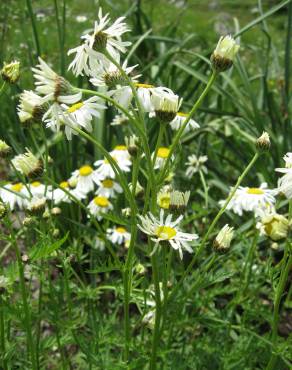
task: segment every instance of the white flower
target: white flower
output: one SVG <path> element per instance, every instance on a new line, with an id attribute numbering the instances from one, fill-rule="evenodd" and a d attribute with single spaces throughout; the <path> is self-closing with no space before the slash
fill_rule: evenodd
<path id="1" fill-rule="evenodd" d="M 93 245 L 94 249 L 96 249 L 100 251 L 101 252 L 105 250 L 105 244 L 104 239 L 103 241 L 100 237 L 96 237 L 96 238 Z"/>
<path id="2" fill-rule="evenodd" d="M 108 198 L 115 197 L 116 195 L 116 193 L 122 193 L 122 188 L 118 183 L 113 180 L 109 178 L 106 179 L 102 180 L 101 179 L 100 185 L 96 192 L 97 195 L 103 196 Z"/>
<path id="3" fill-rule="evenodd" d="M 119 245 L 123 244 L 128 245 L 130 241 L 131 236 L 129 232 L 123 227 L 116 227 L 114 228 L 108 228 L 107 230 L 107 234 L 108 240 L 110 240 L 113 244 L 117 244 Z"/>
<path id="4" fill-rule="evenodd" d="M 46 186 L 47 185 L 45 185 L 38 181 L 34 181 L 28 185 L 30 191 L 33 197 L 36 197 L 41 198 L 45 196 Z M 51 193 L 52 189 L 52 186 L 50 185 L 47 186 L 47 190 L 46 196 L 49 200 L 50 198 Z"/>
<path id="5" fill-rule="evenodd" d="M 286 196 L 286 198 L 291 199 L 292 197 L 292 153 L 288 152 L 283 158 L 285 162 L 285 168 L 277 168 L 275 169 L 276 171 L 284 174 L 284 175 L 278 182 L 278 191 Z"/>
<path id="6" fill-rule="evenodd" d="M 230 244 L 233 237 L 234 232 L 234 228 L 229 226 L 227 223 L 220 231 L 216 237 L 213 244 L 214 248 L 215 249 L 219 251 L 225 251 L 230 248 Z"/>
<path id="7" fill-rule="evenodd" d="M 110 124 L 112 126 L 118 126 L 129 123 L 129 118 L 123 114 L 120 114 L 116 115 Z"/>
<path id="8" fill-rule="evenodd" d="M 111 26 L 107 27 L 110 20 L 107 13 L 104 17 L 102 14 L 102 10 L 100 7 L 98 15 L 98 21 L 95 22 L 93 33 L 82 36 L 84 43 L 76 48 L 69 50 L 68 55 L 76 53 L 76 56 L 69 66 L 69 70 L 71 69 L 76 76 L 85 74 L 90 76 L 90 70 L 94 70 L 98 61 L 104 63 L 106 60 L 102 53 L 106 50 L 115 60 L 119 59 L 120 52 L 125 53 L 127 45 L 128 47 L 132 43 L 121 41 L 121 37 L 124 33 L 129 31 L 128 27 L 122 22 L 126 17 L 119 17 Z"/>
<path id="9" fill-rule="evenodd" d="M 277 241 L 286 238 L 288 234 L 289 228 L 289 223 L 288 219 L 281 215 L 276 213 L 277 212 L 272 212 L 272 213 L 265 215 L 257 225 L 257 228 L 259 228 L 261 232 L 261 234 L 266 235 L 272 239 L 273 241 Z"/>
<path id="10" fill-rule="evenodd" d="M 187 116 L 188 118 L 188 114 L 180 112 L 178 112 L 175 117 L 170 123 L 171 128 L 174 130 L 179 130 L 183 125 L 186 119 Z M 198 128 L 200 127 L 198 123 L 195 120 L 191 119 L 190 119 L 186 126 L 184 130 L 185 133 Z"/>
<path id="11" fill-rule="evenodd" d="M 113 205 L 111 203 L 108 199 L 108 198 L 101 196 L 96 196 L 89 204 L 88 206 L 87 206 L 93 216 L 94 216 L 99 220 L 103 219 L 102 215 L 113 209 Z"/>
<path id="12" fill-rule="evenodd" d="M 20 210 L 24 209 L 27 205 L 29 200 L 29 196 L 27 190 L 24 185 L 25 184 L 19 183 L 15 183 L 17 184 L 7 184 L 2 188 L 0 188 L 0 197 L 4 203 L 8 204 L 11 210 L 14 210 L 16 205 Z"/>
<path id="13" fill-rule="evenodd" d="M 98 167 L 96 171 L 96 172 L 100 178 L 100 179 L 104 179 L 109 178 L 114 179 L 115 177 L 115 173 L 111 165 L 106 158 L 105 159 L 96 161 L 94 165 Z M 111 152 L 110 151 L 111 156 L 113 159 L 115 161 L 122 171 L 127 172 L 131 171 L 130 170 L 131 162 L 125 155 L 124 159 L 122 156 L 116 156 Z"/>
<path id="14" fill-rule="evenodd" d="M 275 196 L 277 194 L 277 190 L 267 189 L 267 184 L 263 182 L 259 188 L 245 187 L 239 187 L 236 192 L 234 196 L 229 203 L 227 207 L 228 210 L 231 210 L 235 213 L 241 216 L 243 213 L 243 211 L 251 211 L 255 213 L 255 216 L 262 216 L 266 213 L 270 211 L 273 207 L 276 201 Z M 224 203 L 224 201 L 220 201 L 220 205 Z"/>
<path id="15" fill-rule="evenodd" d="M 152 95 L 152 91 L 155 87 L 152 85 L 140 83 L 135 83 L 135 85 L 137 89 L 137 94 L 140 104 L 145 112 L 152 112 L 154 108 L 153 109 L 152 99 L 151 101 Z"/>
<path id="16" fill-rule="evenodd" d="M 209 172 L 204 164 L 208 159 L 208 157 L 206 156 L 201 156 L 197 157 L 195 154 L 188 156 L 186 164 L 188 167 L 186 171 L 186 175 L 187 177 L 191 177 L 195 174 L 194 173 L 201 171 L 205 173 Z"/>
<path id="17" fill-rule="evenodd" d="M 91 122 L 94 117 L 100 117 L 100 110 L 105 108 L 105 106 L 99 103 L 100 101 L 99 97 L 94 96 L 84 101 L 81 101 L 70 106 L 70 107 L 64 104 L 60 106 L 64 109 L 63 118 L 64 123 L 70 125 L 65 127 L 67 139 L 71 140 L 72 134 L 78 134 L 74 129 L 74 127 L 83 128 L 90 133 L 92 131 L 92 127 Z M 69 127 L 73 125 L 73 128 Z"/>
<path id="18" fill-rule="evenodd" d="M 43 162 L 37 158 L 28 150 L 25 152 L 27 153 L 21 154 L 13 158 L 11 162 L 12 162 L 13 167 L 22 174 L 29 177 L 33 177 L 41 175 L 43 171 Z"/>
<path id="19" fill-rule="evenodd" d="M 19 104 L 17 108 L 17 113 L 19 117 L 20 122 L 22 123 L 29 122 L 33 120 L 41 120 L 45 112 L 44 103 L 45 103 L 44 98 L 36 94 L 32 91 L 27 91 L 25 90 L 20 96 L 20 100 Z"/>
<path id="20" fill-rule="evenodd" d="M 130 161 L 131 159 L 131 157 L 128 151 L 127 146 L 123 145 L 118 145 L 114 147 L 114 148 L 110 153 L 110 155 L 114 158 L 119 162 L 124 161 Z"/>
<path id="21" fill-rule="evenodd" d="M 179 251 L 180 258 L 183 259 L 183 250 L 193 253 L 192 248 L 187 244 L 190 242 L 197 239 L 199 237 L 195 234 L 185 233 L 181 232 L 178 226 L 179 222 L 182 220 L 183 216 L 178 217 L 174 222 L 172 219 L 173 215 L 169 214 L 164 221 L 164 212 L 163 208 L 160 212 L 160 218 L 156 220 L 155 216 L 150 213 L 145 216 L 139 216 L 141 220 L 142 224 L 137 226 L 146 234 L 151 236 L 151 240 L 155 242 L 155 246 L 152 255 L 158 249 L 159 243 L 164 242 L 168 242 L 171 247 Z"/>
<path id="22" fill-rule="evenodd" d="M 48 198 L 52 199 L 54 203 L 56 205 L 62 202 L 69 203 L 73 200 L 75 199 L 69 196 L 71 195 L 79 200 L 83 199 L 87 196 L 84 193 L 80 191 L 75 188 L 74 189 L 70 188 L 69 182 L 68 181 L 64 181 L 59 184 L 60 188 L 54 189 L 48 196 Z M 66 192 L 61 189 L 64 189 L 68 192 Z"/>
<path id="23" fill-rule="evenodd" d="M 154 169 L 158 169 L 163 168 L 164 165 L 166 161 L 170 154 L 170 149 L 166 147 L 160 147 L 159 149 L 158 147 L 157 155 L 154 167 Z M 155 154 L 152 154 L 152 158 L 154 155 Z"/>
<path id="24" fill-rule="evenodd" d="M 40 94 L 44 96 L 44 102 L 50 101 L 68 104 L 73 104 L 81 100 L 82 94 L 81 92 L 74 93 L 72 86 L 62 77 L 57 74 L 39 57 L 39 65 L 31 69 L 34 73 L 34 77 L 36 80 L 35 84 L 36 86 L 36 91 Z"/>
<path id="25" fill-rule="evenodd" d="M 73 183 L 76 187 L 76 190 L 84 194 L 88 194 L 90 192 L 94 190 L 95 185 L 99 185 L 100 183 L 100 178 L 98 175 L 97 171 L 95 171 L 92 167 L 88 165 L 84 165 L 77 170 L 75 170 L 72 174 L 71 178 L 69 179 L 69 183 Z"/>

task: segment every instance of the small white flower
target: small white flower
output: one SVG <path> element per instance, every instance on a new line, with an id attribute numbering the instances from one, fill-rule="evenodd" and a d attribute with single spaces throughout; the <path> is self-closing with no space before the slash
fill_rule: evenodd
<path id="1" fill-rule="evenodd" d="M 182 101 L 171 89 L 163 87 L 158 87 L 151 89 L 151 101 L 153 112 L 149 114 L 151 116 L 155 115 L 156 116 L 163 121 L 167 122 L 171 122 L 175 118 L 180 106 Z"/>
<path id="2" fill-rule="evenodd" d="M 109 54 L 116 60 L 119 59 L 120 53 L 125 53 L 127 45 L 128 47 L 132 43 L 121 41 L 121 37 L 124 33 L 129 31 L 128 27 L 122 22 L 126 17 L 119 17 L 111 26 L 107 27 L 110 20 L 107 13 L 104 17 L 102 14 L 102 10 L 100 7 L 98 15 L 98 21 L 95 22 L 93 33 L 82 36 L 84 41 L 82 45 L 68 51 L 68 55 L 76 53 L 76 56 L 69 66 L 69 70 L 71 69 L 76 76 L 85 74 L 90 76 L 90 70 L 94 70 L 98 61 L 104 64 L 106 60 L 102 53 L 106 49 Z"/>
<path id="3" fill-rule="evenodd" d="M 96 172 L 100 178 L 100 179 L 104 179 L 109 178 L 114 179 L 115 177 L 115 173 L 111 165 L 107 159 L 105 158 L 106 159 L 96 161 L 94 164 L 97 168 Z M 126 172 L 130 172 L 131 161 L 125 156 L 123 159 L 121 155 L 117 157 L 111 152 L 110 153 L 111 155 L 114 161 L 115 161 L 122 171 Z"/>
<path id="4" fill-rule="evenodd" d="M 97 195 L 103 196 L 108 198 L 115 197 L 117 193 L 122 193 L 122 188 L 118 183 L 113 180 L 109 178 L 105 179 L 100 181 L 100 185 L 96 192 Z"/>
<path id="5" fill-rule="evenodd" d="M 196 173 L 200 171 L 207 173 L 208 171 L 205 165 L 204 164 L 208 159 L 208 157 L 206 156 L 201 156 L 197 157 L 195 154 L 188 156 L 186 164 L 188 167 L 186 171 L 186 175 L 187 177 L 191 177 Z"/>
<path id="6" fill-rule="evenodd" d="M 44 100 L 45 102 L 49 101 L 62 103 L 67 104 L 73 104 L 81 100 L 82 94 L 81 92 L 74 93 L 72 86 L 64 78 L 60 76 L 56 73 L 39 57 L 39 65 L 31 69 L 34 73 L 34 77 L 36 80 L 35 84 L 36 86 L 36 91 L 40 94 L 44 96 Z"/>
<path id="7" fill-rule="evenodd" d="M 123 145 L 118 145 L 114 147 L 114 148 L 110 153 L 110 155 L 114 158 L 119 162 L 124 161 L 131 161 L 131 157 L 128 151 L 127 146 Z"/>
<path id="8" fill-rule="evenodd" d="M 175 117 L 170 123 L 171 128 L 174 130 L 179 130 L 183 125 L 185 121 L 188 116 L 188 114 L 182 112 L 178 112 Z M 199 124 L 194 120 L 192 119 L 190 119 L 186 126 L 184 130 L 185 133 L 190 131 L 193 130 L 200 128 Z"/>
<path id="9" fill-rule="evenodd" d="M 137 226 L 146 234 L 151 236 L 151 240 L 155 242 L 155 246 L 152 255 L 158 249 L 159 243 L 164 242 L 168 242 L 171 247 L 178 251 L 181 259 L 183 258 L 183 249 L 193 254 L 193 249 L 187 244 L 198 238 L 198 235 L 194 234 L 184 233 L 180 231 L 178 225 L 184 217 L 182 216 L 178 217 L 174 222 L 172 219 L 173 215 L 169 214 L 164 221 L 164 212 L 163 208 L 160 212 L 160 218 L 156 219 L 154 215 L 150 213 L 145 216 L 139 216 L 142 224 Z"/>
<path id="10" fill-rule="evenodd" d="M 231 200 L 227 207 L 228 210 L 231 210 L 235 213 L 241 216 L 243 213 L 243 211 L 250 211 L 255 213 L 255 216 L 260 216 L 262 217 L 264 213 L 270 212 L 271 207 L 273 207 L 276 201 L 275 196 L 277 194 L 277 190 L 268 189 L 266 183 L 262 183 L 259 188 L 245 187 L 240 186 L 237 190 L 234 196 Z M 220 201 L 220 205 L 224 203 L 224 201 Z"/>
<path id="11" fill-rule="evenodd" d="M 129 123 L 129 118 L 123 114 L 119 114 L 115 116 L 113 120 L 110 124 L 112 126 L 118 126 L 123 125 Z"/>
<path id="12" fill-rule="evenodd" d="M 0 197 L 4 203 L 8 204 L 11 210 L 14 210 L 17 205 L 20 210 L 24 209 L 27 205 L 29 200 L 29 196 L 27 190 L 24 185 L 25 184 L 19 183 L 15 183 L 17 184 L 7 184 L 2 188 L 0 188 Z"/>
<path id="13" fill-rule="evenodd" d="M 76 18 L 75 18 L 78 23 L 81 23 L 86 22 L 87 18 L 87 16 L 83 15 L 77 15 Z"/>
<path id="14" fill-rule="evenodd" d="M 108 199 L 108 198 L 101 196 L 97 196 L 93 198 L 93 199 L 89 204 L 88 206 L 87 206 L 93 216 L 94 216 L 99 220 L 101 220 L 103 218 L 103 214 L 113 209 L 113 205 L 111 203 Z"/>
<path id="15" fill-rule="evenodd" d="M 88 165 L 84 165 L 77 170 L 75 170 L 72 174 L 71 178 L 69 179 L 69 183 L 71 182 L 75 184 L 76 186 L 76 190 L 84 194 L 87 194 L 95 189 L 95 185 L 100 185 L 100 178 L 98 175 L 97 171 L 95 171 L 92 167 Z"/>
<path id="16" fill-rule="evenodd" d="M 288 152 L 283 158 L 285 162 L 285 168 L 277 168 L 275 169 L 276 171 L 284 174 L 282 178 L 279 179 L 278 184 L 278 191 L 286 196 L 287 200 L 292 198 L 292 153 Z"/>
<path id="17" fill-rule="evenodd" d="M 121 227 L 109 228 L 107 230 L 107 234 L 108 240 L 110 240 L 113 244 L 117 244 L 119 245 L 124 244 L 128 246 L 131 236 L 129 232 L 123 227 L 119 226 Z"/>
<path id="18" fill-rule="evenodd" d="M 157 155 L 154 167 L 154 169 L 158 169 L 163 168 L 164 165 L 166 161 L 170 154 L 170 149 L 166 147 L 160 147 L 159 149 L 158 147 Z M 154 155 L 155 154 L 151 155 L 154 156 Z"/>
<path id="19" fill-rule="evenodd" d="M 79 200 L 83 199 L 87 196 L 82 192 L 80 191 L 75 188 L 74 189 L 70 188 L 69 182 L 68 181 L 64 181 L 59 184 L 59 188 L 55 189 L 50 193 L 48 194 L 48 198 L 53 200 L 54 204 L 58 205 L 58 204 L 63 202 L 66 203 L 70 203 L 75 200 L 71 197 L 69 196 L 71 195 Z M 67 192 L 66 192 L 61 189 L 65 189 Z"/>
<path id="20" fill-rule="evenodd" d="M 45 185 L 38 181 L 33 181 L 35 182 L 31 182 L 28 186 L 31 193 L 33 197 L 36 197 L 41 198 L 45 196 L 46 185 Z M 50 195 L 52 190 L 52 186 L 50 185 L 47 186 L 47 191 L 46 195 L 48 199 L 50 199 Z"/>

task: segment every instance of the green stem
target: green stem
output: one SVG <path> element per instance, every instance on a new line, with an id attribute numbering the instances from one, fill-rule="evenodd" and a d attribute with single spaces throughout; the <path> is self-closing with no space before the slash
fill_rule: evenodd
<path id="1" fill-rule="evenodd" d="M 192 260 L 183 274 L 181 278 L 172 292 L 169 298 L 173 298 L 180 288 L 185 278 L 191 271 L 198 257 L 202 252 L 208 239 L 210 235 L 214 229 L 217 223 L 225 211 L 228 205 L 235 194 L 238 188 L 245 177 L 258 159 L 260 154 L 256 152 L 252 159 L 241 175 L 239 177 L 236 184 L 233 188 L 221 209 L 219 211 L 209 227 L 206 233 L 201 242 L 197 251 Z"/>
<path id="2" fill-rule="evenodd" d="M 26 1 L 29 14 L 31 21 L 33 32 L 34 37 L 36 46 L 37 54 L 39 57 L 41 54 L 40 44 L 39 42 L 38 33 L 35 19 L 35 15 L 34 15 L 31 3 L 31 0 L 28 0 Z"/>
<path id="3" fill-rule="evenodd" d="M 6 353 L 5 336 L 5 330 L 4 311 L 4 302 L 2 296 L 2 292 L 0 292 L 0 341 L 1 357 L 0 359 L 2 364 L 3 370 L 7 370 L 8 369 L 7 364 L 7 362 L 5 358 Z"/>
<path id="4" fill-rule="evenodd" d="M 0 97 L 2 95 L 2 91 L 3 91 L 6 85 L 6 81 L 4 81 L 0 89 Z"/>
<path id="5" fill-rule="evenodd" d="M 21 258 L 21 254 L 11 226 L 10 227 L 11 235 L 11 239 L 15 250 L 19 272 L 20 286 L 23 306 L 24 316 L 24 322 L 26 330 L 27 344 L 28 357 L 30 358 L 31 362 L 32 370 L 38 370 L 37 364 L 34 344 L 32 332 L 32 328 L 31 315 L 28 303 L 28 299 L 25 282 L 23 263 Z"/>
<path id="6" fill-rule="evenodd" d="M 203 171 L 199 170 L 199 173 L 200 177 L 203 187 L 204 191 L 205 203 L 206 211 L 208 208 L 208 187 L 206 183 L 205 178 Z"/>
<path id="7" fill-rule="evenodd" d="M 188 123 L 198 108 L 199 108 L 205 97 L 211 88 L 217 77 L 217 72 L 213 71 L 211 76 L 205 88 L 200 96 L 192 108 L 185 120 L 183 125 L 180 128 L 175 136 L 172 144 L 170 148 L 170 152 L 168 157 L 166 160 L 165 164 L 158 181 L 159 182 L 163 181 L 168 170 L 171 158 L 179 143 L 179 141 Z"/>

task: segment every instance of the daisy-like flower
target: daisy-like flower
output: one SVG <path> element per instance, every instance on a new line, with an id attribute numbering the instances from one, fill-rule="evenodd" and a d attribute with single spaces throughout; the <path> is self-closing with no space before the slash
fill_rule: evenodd
<path id="1" fill-rule="evenodd" d="M 119 227 L 112 228 L 108 228 L 107 231 L 107 237 L 113 244 L 117 244 L 119 245 L 123 244 L 128 247 L 131 237 L 130 233 L 123 227 L 119 226 Z"/>
<path id="2" fill-rule="evenodd" d="M 117 115 L 116 115 L 110 124 L 112 126 L 116 126 L 125 125 L 129 123 L 129 118 L 123 114 L 119 114 Z"/>
<path id="3" fill-rule="evenodd" d="M 135 83 L 135 85 L 137 89 L 137 94 L 140 104 L 146 113 L 147 112 L 151 112 L 154 110 L 151 98 L 152 98 L 152 91 L 155 87 L 153 85 L 140 83 Z"/>
<path id="4" fill-rule="evenodd" d="M 130 155 L 129 153 L 126 145 L 118 145 L 114 147 L 114 148 L 110 153 L 112 157 L 116 159 L 118 162 L 123 161 L 130 161 L 131 156 Z"/>
<path id="5" fill-rule="evenodd" d="M 244 187 L 240 186 L 237 190 L 234 196 L 231 200 L 227 207 L 228 210 L 231 210 L 235 213 L 241 216 L 243 213 L 243 211 L 251 211 L 255 213 L 255 216 L 262 216 L 266 213 L 270 211 L 273 207 L 276 201 L 275 196 L 277 194 L 277 190 L 273 189 L 273 190 L 267 188 L 267 184 L 263 182 L 259 188 L 248 187 Z M 223 205 L 224 200 L 219 202 Z"/>
<path id="6" fill-rule="evenodd" d="M 40 182 L 38 181 L 33 181 L 28 185 L 30 193 L 31 193 L 33 197 L 43 198 L 45 195 L 46 186 Z M 46 195 L 48 199 L 50 198 L 52 187 L 53 186 L 49 185 L 47 187 L 47 191 Z"/>
<path id="7" fill-rule="evenodd" d="M 288 151 L 283 158 L 285 162 L 285 168 L 276 168 L 275 170 L 280 173 L 284 174 L 282 178 L 278 180 L 278 191 L 286 196 L 286 198 L 291 199 L 292 197 L 292 153 Z"/>
<path id="8" fill-rule="evenodd" d="M 156 251 L 160 243 L 166 242 L 174 249 L 179 251 L 180 258 L 183 259 L 183 249 L 193 254 L 193 249 L 187 244 L 198 238 L 198 235 L 194 234 L 184 233 L 179 229 L 178 225 L 183 217 L 182 215 L 172 222 L 173 215 L 169 214 L 164 221 L 164 211 L 163 208 L 160 212 L 160 218 L 156 219 L 154 215 L 150 213 L 145 216 L 139 216 L 141 221 L 141 225 L 138 225 L 141 231 L 150 236 L 151 240 L 155 242 L 155 246 L 152 255 Z"/>
<path id="9" fill-rule="evenodd" d="M 154 169 L 159 169 L 164 167 L 165 162 L 169 156 L 170 154 L 170 149 L 166 147 L 160 147 L 159 149 L 158 147 L 157 156 L 155 162 Z M 155 154 L 151 155 L 154 156 L 154 155 Z"/>
<path id="10" fill-rule="evenodd" d="M 182 112 L 178 112 L 175 117 L 170 123 L 171 128 L 174 130 L 179 130 L 183 125 L 185 121 L 188 116 L 188 114 Z M 199 124 L 194 120 L 192 119 L 190 119 L 186 126 L 184 130 L 185 133 L 190 131 L 193 130 L 200 128 Z"/>
<path id="11" fill-rule="evenodd" d="M 200 171 L 207 173 L 208 171 L 205 165 L 204 164 L 208 159 L 208 157 L 206 156 L 201 156 L 197 157 L 195 154 L 188 156 L 188 160 L 186 163 L 186 165 L 188 165 L 186 172 L 186 176 L 189 177 L 191 177 L 196 173 Z"/>
<path id="12" fill-rule="evenodd" d="M 84 165 L 77 170 L 75 170 L 72 174 L 71 178 L 69 179 L 69 183 L 74 183 L 75 186 L 76 184 L 76 190 L 86 194 L 94 190 L 95 185 L 100 185 L 100 178 L 98 175 L 97 171 L 95 171 L 92 167 L 88 165 Z"/>
<path id="13" fill-rule="evenodd" d="M 123 21 L 125 17 L 118 18 L 112 25 L 108 27 L 110 19 L 107 13 L 104 17 L 102 13 L 102 8 L 99 8 L 98 21 L 95 22 L 93 34 L 87 34 L 81 37 L 84 41 L 82 45 L 68 51 L 68 55 L 72 54 L 76 54 L 74 59 L 69 66 L 69 70 L 71 69 L 76 76 L 85 74 L 90 76 L 90 71 L 95 69 L 97 61 L 103 63 L 107 62 L 103 54 L 106 50 L 115 60 L 119 59 L 120 54 L 125 52 L 127 46 L 131 45 L 131 42 L 122 42 L 121 37 L 124 33 L 129 31 L 129 29 Z"/>
<path id="14" fill-rule="evenodd" d="M 43 162 L 37 158 L 27 149 L 26 153 L 18 155 L 11 161 L 13 166 L 21 173 L 26 176 L 31 177 L 35 177 L 40 176 L 43 172 Z"/>
<path id="15" fill-rule="evenodd" d="M 266 235 L 272 239 L 273 241 L 277 241 L 286 238 L 288 234 L 289 228 L 289 223 L 288 219 L 281 215 L 274 212 L 264 216 L 259 223 L 258 222 L 257 228 L 259 228 L 262 234 Z"/>
<path id="16" fill-rule="evenodd" d="M 32 91 L 25 91 L 20 95 L 20 100 L 19 104 L 17 108 L 17 112 L 20 122 L 24 124 L 30 123 L 34 121 L 41 121 L 43 116 L 46 111 L 46 106 L 44 98 L 36 94 Z"/>
<path id="17" fill-rule="evenodd" d="M 10 155 L 10 154 L 12 151 L 11 147 L 4 141 L 2 140 L 0 140 L 0 158 L 5 158 Z"/>
<path id="18" fill-rule="evenodd" d="M 7 184 L 2 188 L 0 190 L 0 197 L 4 203 L 8 204 L 11 210 L 14 210 L 17 205 L 19 209 L 23 209 L 27 206 L 29 199 L 29 197 L 27 191 L 23 183 L 16 183 L 14 184 Z"/>
<path id="19" fill-rule="evenodd" d="M 118 183 L 113 180 L 109 178 L 105 179 L 100 181 L 100 185 L 96 192 L 97 195 L 103 196 L 108 198 L 115 197 L 117 193 L 121 193 L 123 192 L 122 188 Z"/>
<path id="20" fill-rule="evenodd" d="M 108 212 L 113 209 L 113 206 L 107 197 L 99 196 L 97 196 L 93 198 L 93 199 L 89 204 L 88 206 L 87 206 L 93 216 L 94 216 L 99 220 L 101 220 L 103 218 L 103 214 L 107 213 Z"/>
<path id="21" fill-rule="evenodd" d="M 73 104 L 81 100 L 82 95 L 81 91 L 76 93 L 70 83 L 56 73 L 39 57 L 39 63 L 35 68 L 31 68 L 34 73 L 34 77 L 36 80 L 35 84 L 36 86 L 36 91 L 40 94 L 44 96 L 43 101 L 46 102 L 50 101 L 62 103 L 67 104 Z"/>
<path id="22" fill-rule="evenodd" d="M 100 179 L 104 179 L 109 178 L 114 179 L 115 177 L 115 173 L 111 165 L 107 159 L 105 158 L 106 159 L 96 161 L 94 164 L 97 168 L 96 172 L 98 175 Z M 127 172 L 131 171 L 130 170 L 131 162 L 128 158 L 129 158 L 129 155 L 127 151 L 128 159 L 127 156 L 123 156 L 123 150 L 118 150 L 114 153 L 110 151 L 110 154 L 114 161 L 115 161 L 122 171 Z M 116 157 L 117 152 L 119 152 L 117 156 Z"/>
<path id="23" fill-rule="evenodd" d="M 94 117 L 100 117 L 100 111 L 106 107 L 102 104 L 100 104 L 100 98 L 95 96 L 83 101 L 81 101 L 70 106 L 63 104 L 60 106 L 64 109 L 64 113 L 62 115 L 63 121 L 65 125 L 68 124 L 65 129 L 66 135 L 68 140 L 72 140 L 72 134 L 78 134 L 74 129 L 74 127 L 80 128 L 84 128 L 86 131 L 91 132 L 92 128 L 91 122 Z"/>
<path id="24" fill-rule="evenodd" d="M 68 192 L 77 199 L 80 200 L 84 199 L 87 196 L 83 193 L 75 188 L 73 190 L 70 186 L 68 181 L 64 181 L 59 184 L 59 188 L 53 190 L 48 196 L 48 198 L 52 199 L 55 205 L 59 204 L 63 202 L 67 203 L 71 203 L 71 201 L 74 201 L 72 197 L 67 193 Z M 67 192 L 63 191 L 64 188 Z"/>
<path id="25" fill-rule="evenodd" d="M 164 87 L 156 87 L 151 90 L 151 102 L 153 111 L 150 116 L 156 115 L 162 122 L 166 122 L 168 123 L 174 120 L 176 116 L 182 101 L 172 90 Z"/>

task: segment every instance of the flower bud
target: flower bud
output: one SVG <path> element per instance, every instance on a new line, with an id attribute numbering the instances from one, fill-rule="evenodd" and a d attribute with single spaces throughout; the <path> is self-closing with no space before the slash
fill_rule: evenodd
<path id="1" fill-rule="evenodd" d="M 143 198 L 144 194 L 144 188 L 139 184 L 141 183 L 137 182 L 135 190 L 135 197 L 137 197 L 139 199 Z M 132 183 L 129 183 L 129 188 L 132 193 Z"/>
<path id="2" fill-rule="evenodd" d="M 0 220 L 4 218 L 7 214 L 7 207 L 4 203 L 0 201 Z"/>
<path id="3" fill-rule="evenodd" d="M 184 212 L 187 206 L 190 196 L 190 191 L 185 192 L 173 191 L 170 194 L 170 209 L 177 212 L 182 213 Z"/>
<path id="4" fill-rule="evenodd" d="M 221 36 L 216 47 L 211 57 L 211 61 L 213 69 L 218 72 L 222 72 L 230 68 L 233 64 L 234 59 L 239 49 L 239 46 L 235 41 L 230 35 L 226 36 Z"/>
<path id="5" fill-rule="evenodd" d="M 33 198 L 29 203 L 27 207 L 27 213 L 31 215 L 40 215 L 44 212 L 46 204 L 46 198 Z"/>
<path id="6" fill-rule="evenodd" d="M 4 141 L 0 140 L 0 158 L 5 158 L 10 154 L 12 150 L 10 146 L 5 143 Z"/>
<path id="7" fill-rule="evenodd" d="M 281 215 L 276 213 L 276 214 L 267 215 L 262 218 L 261 222 L 263 226 L 264 233 L 274 241 L 278 241 L 278 240 L 287 238 L 289 227 L 289 223 L 288 219 Z"/>
<path id="8" fill-rule="evenodd" d="M 58 207 L 54 207 L 51 209 L 51 213 L 53 216 L 57 216 L 61 214 L 62 212 L 62 210 Z"/>
<path id="9" fill-rule="evenodd" d="M 135 271 L 139 274 L 143 275 L 146 271 L 146 268 L 140 263 L 138 263 L 135 267 Z"/>
<path id="10" fill-rule="evenodd" d="M 126 136 L 125 141 L 127 148 L 128 152 L 132 157 L 136 157 L 138 153 L 139 147 L 139 140 L 137 136 L 135 135 L 131 135 L 133 136 L 127 137 Z"/>
<path id="11" fill-rule="evenodd" d="M 10 63 L 5 63 L 4 61 L 4 65 L 1 71 L 1 75 L 4 81 L 6 81 L 10 83 L 11 84 L 15 84 L 18 80 L 20 76 L 20 62 L 16 61 L 14 61 Z"/>
<path id="12" fill-rule="evenodd" d="M 37 177 L 42 175 L 43 171 L 43 162 L 37 158 L 28 150 L 27 151 L 27 152 L 23 154 L 16 156 L 12 161 L 13 166 L 20 172 L 24 175 L 31 178 Z"/>
<path id="13" fill-rule="evenodd" d="M 256 146 L 259 152 L 264 152 L 269 150 L 271 145 L 269 135 L 267 132 L 263 132 L 263 134 L 258 138 L 256 142 Z"/>
<path id="14" fill-rule="evenodd" d="M 234 231 L 233 227 L 229 227 L 229 226 L 227 223 L 220 231 L 216 237 L 213 243 L 213 248 L 218 252 L 225 252 L 230 248 L 230 244 L 233 237 Z"/>

